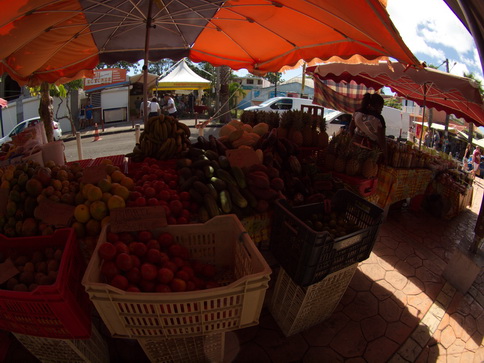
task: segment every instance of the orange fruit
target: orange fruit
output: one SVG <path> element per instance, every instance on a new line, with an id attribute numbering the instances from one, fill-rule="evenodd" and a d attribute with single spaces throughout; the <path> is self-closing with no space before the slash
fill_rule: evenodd
<path id="1" fill-rule="evenodd" d="M 112 194 L 108 192 L 104 192 L 106 193 L 103 193 L 102 198 L 101 200 L 106 203 L 107 203 L 109 199 L 112 195 Z"/>
<path id="2" fill-rule="evenodd" d="M 132 178 L 125 176 L 120 182 L 121 185 L 125 187 L 129 190 L 133 190 L 135 185 L 134 180 Z"/>
<path id="3" fill-rule="evenodd" d="M 104 194 L 104 192 L 109 192 L 111 188 L 111 181 L 106 178 L 101 180 L 97 183 L 97 185 L 101 190 Z"/>
<path id="4" fill-rule="evenodd" d="M 118 195 L 113 195 L 108 201 L 108 208 L 110 211 L 117 208 L 123 208 L 126 206 L 125 201 L 123 198 Z"/>
<path id="5" fill-rule="evenodd" d="M 84 223 L 88 222 L 91 218 L 90 212 L 88 206 L 84 204 L 80 204 L 75 207 L 74 214 L 75 219 L 79 222 Z"/>
<path id="6" fill-rule="evenodd" d="M 103 192 L 102 192 L 101 188 L 98 187 L 93 185 L 93 186 L 90 187 L 87 193 L 87 197 L 90 202 L 101 200 Z"/>
<path id="7" fill-rule="evenodd" d="M 110 159 L 102 159 L 101 161 L 101 165 L 113 165 L 113 161 Z"/>
<path id="8" fill-rule="evenodd" d="M 81 189 L 83 197 L 87 199 L 88 197 L 88 193 L 91 187 L 95 186 L 94 185 L 89 183 L 90 184 L 87 184 L 83 185 Z"/>
<path id="9" fill-rule="evenodd" d="M 130 192 L 125 186 L 120 185 L 116 185 L 113 189 L 112 191 L 113 195 L 117 195 L 121 197 L 126 201 L 129 198 Z"/>
<path id="10" fill-rule="evenodd" d="M 120 170 L 115 170 L 111 175 L 112 182 L 115 183 L 119 183 L 125 176 Z"/>
<path id="11" fill-rule="evenodd" d="M 62 187 L 62 183 L 61 180 L 56 179 L 52 179 L 51 182 L 51 183 L 55 190 L 61 190 L 63 186 Z"/>
<path id="12" fill-rule="evenodd" d="M 107 216 L 108 212 L 108 210 L 105 202 L 98 200 L 93 202 L 92 203 L 89 208 L 91 216 L 96 220 L 100 221 L 105 217 Z"/>

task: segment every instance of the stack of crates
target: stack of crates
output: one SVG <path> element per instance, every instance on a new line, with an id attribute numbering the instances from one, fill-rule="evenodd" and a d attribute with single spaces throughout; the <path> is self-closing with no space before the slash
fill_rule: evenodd
<path id="1" fill-rule="evenodd" d="M 88 296 L 80 282 L 85 270 L 83 259 L 78 258 L 80 251 L 73 228 L 57 229 L 53 235 L 11 238 L 0 235 L 0 253 L 7 257 L 17 255 L 31 256 L 35 251 L 62 250 L 57 276 L 54 283 L 47 285 L 40 285 L 30 292 L 4 290 L 0 290 L 0 329 L 11 332 L 28 350 L 42 362 L 70 362 L 109 361 L 107 346 L 91 322 L 91 304 Z"/>
<path id="2" fill-rule="evenodd" d="M 86 270 L 82 282 L 105 325 L 114 338 L 136 339 L 151 362 L 222 362 L 224 353 L 225 332 L 231 331 L 257 325 L 270 278 L 271 270 L 237 217 L 232 214 L 215 217 L 203 224 L 171 225 L 161 229 L 152 231 L 155 237 L 162 233 L 170 233 L 176 242 L 189 249 L 192 258 L 201 262 L 229 268 L 229 274 L 233 277 L 219 287 L 203 290 L 162 293 L 140 293 L 123 291 L 105 283 L 100 273 L 102 262 L 97 252 L 112 227 L 108 224 L 102 229 L 98 243 Z"/>
<path id="3" fill-rule="evenodd" d="M 276 202 L 271 237 L 271 251 L 281 267 L 269 307 L 271 313 L 285 335 L 290 336 L 320 323 L 331 316 L 345 292 L 360 262 L 368 258 L 374 245 L 383 216 L 383 210 L 348 190 L 339 190 L 332 199 L 325 202 L 292 207 L 282 200 Z M 315 230 L 313 224 L 315 216 L 320 218 L 330 214 L 338 216 L 339 223 L 351 222 L 353 232 L 334 238 L 328 230 Z M 334 225 L 330 227 L 336 230 L 338 226 Z"/>

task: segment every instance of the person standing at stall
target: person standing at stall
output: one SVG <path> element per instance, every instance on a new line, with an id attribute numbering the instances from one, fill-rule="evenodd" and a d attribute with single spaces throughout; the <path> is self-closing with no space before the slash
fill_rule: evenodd
<path id="1" fill-rule="evenodd" d="M 174 101 L 170 94 L 165 94 L 164 97 L 166 104 L 163 108 L 164 110 L 168 112 L 169 116 L 171 116 L 177 118 L 178 116 L 177 109 Z"/>
<path id="2" fill-rule="evenodd" d="M 480 164 L 481 160 L 481 152 L 479 147 L 476 147 L 473 153 L 472 159 L 473 163 L 473 168 L 472 175 L 474 176 L 479 175 Z"/>
<path id="3" fill-rule="evenodd" d="M 148 117 L 150 117 L 159 116 L 161 112 L 161 109 L 156 97 L 153 97 L 148 107 L 148 113 L 149 111 Z"/>
<path id="4" fill-rule="evenodd" d="M 384 118 L 381 114 L 384 104 L 384 99 L 378 94 L 374 94 L 366 93 L 362 99 L 361 108 L 355 112 L 349 126 L 349 132 L 352 137 L 353 143 L 361 147 L 369 149 L 379 149 L 382 153 L 383 159 L 386 160 L 387 153 L 386 148 L 386 143 L 385 132 L 386 126 Z"/>
<path id="5" fill-rule="evenodd" d="M 470 156 L 471 150 L 471 144 L 467 144 L 467 146 L 464 152 L 464 154 L 462 158 L 462 170 L 466 172 L 470 171 L 469 170 L 468 164 L 468 160 Z"/>

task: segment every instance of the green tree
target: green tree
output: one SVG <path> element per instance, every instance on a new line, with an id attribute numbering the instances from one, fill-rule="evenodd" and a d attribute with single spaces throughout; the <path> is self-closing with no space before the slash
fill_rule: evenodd
<path id="1" fill-rule="evenodd" d="M 280 72 L 269 72 L 263 77 L 271 83 L 274 84 L 275 90 L 275 96 L 277 96 L 277 84 L 283 82 L 284 80 L 282 77 L 282 73 Z"/>
<path id="2" fill-rule="evenodd" d="M 394 108 L 401 110 L 402 110 L 402 103 L 397 100 L 399 99 L 393 98 L 388 98 L 386 99 L 385 100 L 385 106 L 391 107 Z"/>
<path id="3" fill-rule="evenodd" d="M 245 97 L 246 93 L 241 87 L 241 85 L 237 82 L 231 82 L 229 85 L 229 94 L 230 92 L 229 104 L 230 108 L 233 112 L 233 116 L 237 119 L 237 108 L 236 110 L 237 105 L 237 101 L 239 97 Z"/>
<path id="4" fill-rule="evenodd" d="M 58 85 L 52 84 L 46 84 L 41 86 L 29 88 L 29 92 L 33 96 L 41 95 L 41 99 L 39 107 L 39 115 L 46 117 L 48 112 L 52 112 L 52 117 L 49 116 L 51 122 L 45 122 L 43 118 L 47 139 L 50 140 L 48 134 L 53 135 L 52 124 L 53 116 L 53 106 L 45 103 L 48 98 L 51 105 L 54 97 L 59 98 L 59 106 L 56 112 L 55 119 L 59 121 L 67 118 L 70 123 L 73 136 L 76 134 L 76 127 L 72 115 L 70 100 L 72 92 L 76 92 L 83 87 L 83 79 L 77 79 L 79 80 L 74 80 L 65 84 Z M 58 113 L 65 99 L 66 103 L 67 115 L 61 116 Z M 42 92 L 48 92 L 48 95 L 42 95 Z M 52 110 L 49 110 L 51 106 Z"/>

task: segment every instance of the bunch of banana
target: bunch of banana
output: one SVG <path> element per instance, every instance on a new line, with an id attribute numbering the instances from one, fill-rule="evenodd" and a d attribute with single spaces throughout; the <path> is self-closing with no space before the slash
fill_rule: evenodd
<path id="1" fill-rule="evenodd" d="M 142 160 L 146 157 L 151 157 L 161 160 L 174 158 L 187 149 L 190 145 L 189 136 L 190 138 L 190 130 L 185 124 L 180 122 L 175 118 L 170 116 L 160 115 L 148 119 L 143 131 L 140 136 L 140 143 L 135 145 L 133 152 L 127 155 L 135 160 Z"/>

